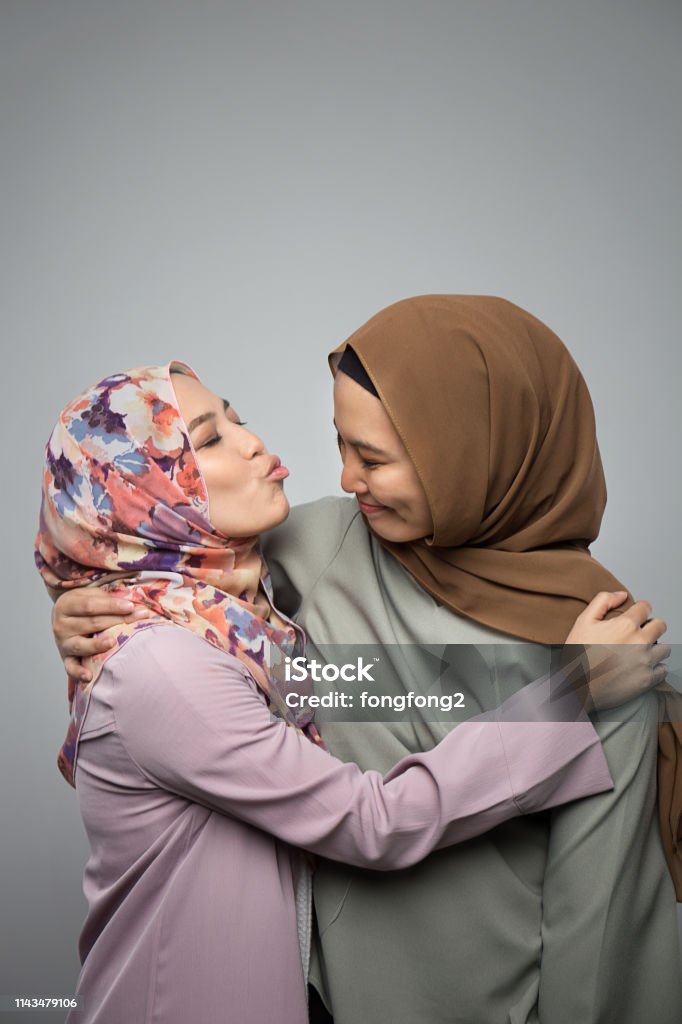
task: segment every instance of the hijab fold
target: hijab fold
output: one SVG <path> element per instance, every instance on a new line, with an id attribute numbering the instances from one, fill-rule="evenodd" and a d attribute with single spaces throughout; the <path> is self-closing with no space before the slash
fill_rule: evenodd
<path id="1" fill-rule="evenodd" d="M 329 355 L 333 374 L 348 346 L 356 354 L 411 458 L 429 502 L 433 527 L 431 537 L 400 544 L 377 538 L 427 592 L 451 611 L 512 636 L 543 644 L 563 644 L 576 618 L 599 591 L 625 590 L 616 577 L 590 555 L 589 545 L 598 535 L 606 502 L 606 489 L 590 395 L 578 367 L 561 340 L 538 319 L 505 299 L 486 296 L 428 295 L 401 300 L 378 313 Z M 657 689 L 665 720 L 660 727 L 659 798 L 664 845 L 679 900 L 682 894 L 682 699 L 670 687 Z M 631 595 L 616 615 L 633 603 Z"/>
<path id="2" fill-rule="evenodd" d="M 105 662 L 138 631 L 157 623 L 178 624 L 242 661 L 264 695 L 272 713 L 322 745 L 309 713 L 296 715 L 286 704 L 284 691 L 274 683 L 272 669 L 305 640 L 301 630 L 274 609 L 268 569 L 260 553 L 257 537 L 229 539 L 209 522 L 208 495 L 172 384 L 171 371 L 197 376 L 185 363 L 173 362 L 165 366 L 141 368 L 110 376 L 86 391 L 63 411 L 46 447 L 40 522 L 35 548 L 36 566 L 53 594 L 84 586 L 101 586 L 152 610 L 154 617 L 120 627 L 113 648 L 89 660 L 93 678 L 86 686 L 69 683 L 71 722 L 57 762 L 64 777 L 74 786 L 79 738 L 93 688 Z"/>

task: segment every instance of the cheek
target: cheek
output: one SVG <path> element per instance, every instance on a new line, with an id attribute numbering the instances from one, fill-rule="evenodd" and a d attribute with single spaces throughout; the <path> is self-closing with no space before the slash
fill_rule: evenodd
<path id="1" fill-rule="evenodd" d="M 209 501 L 213 506 L 218 501 L 227 497 L 233 498 L 239 492 L 246 493 L 247 479 L 243 469 L 238 460 L 223 455 L 219 458 L 206 457 L 197 459 L 209 496 Z"/>
<path id="2" fill-rule="evenodd" d="M 406 518 L 414 525 L 419 528 L 420 534 L 425 535 L 430 532 L 431 522 L 431 517 L 425 497 L 420 490 L 411 494 L 411 499 L 407 505 Z"/>
<path id="3" fill-rule="evenodd" d="M 412 471 L 403 472 L 391 482 L 392 495 L 394 500 L 385 499 L 405 521 L 415 527 L 419 536 L 426 536 L 432 532 L 432 519 L 426 495 L 416 474 Z"/>
<path id="4" fill-rule="evenodd" d="M 382 498 L 390 505 L 405 511 L 417 512 L 425 503 L 425 496 L 419 482 L 409 470 L 387 467 L 382 474 L 377 476 L 376 487 L 370 482 L 370 488 L 377 498 Z"/>

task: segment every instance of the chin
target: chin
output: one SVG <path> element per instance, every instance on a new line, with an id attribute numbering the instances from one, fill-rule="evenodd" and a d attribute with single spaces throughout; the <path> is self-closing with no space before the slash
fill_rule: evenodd
<path id="1" fill-rule="evenodd" d="M 288 517 L 290 510 L 290 504 L 283 490 L 280 492 L 281 496 L 274 504 L 272 510 L 267 518 L 267 523 L 263 526 L 259 532 L 265 532 L 278 526 Z"/>
<path id="2" fill-rule="evenodd" d="M 282 491 L 282 498 L 278 512 L 278 522 L 282 522 L 288 517 L 290 510 L 290 504 L 288 499 Z"/>
<path id="3" fill-rule="evenodd" d="M 234 521 L 221 524 L 212 520 L 212 525 L 226 537 L 235 540 L 246 539 L 256 537 L 278 526 L 288 517 L 290 509 L 289 502 L 283 492 L 281 497 L 264 508 L 260 506 L 257 513 L 250 517 L 249 525 L 235 526 Z"/>
<path id="4" fill-rule="evenodd" d="M 367 526 L 376 536 L 393 543 L 408 543 L 419 538 L 408 526 L 401 526 L 399 523 L 393 526 L 389 524 L 380 524 L 369 521 Z"/>

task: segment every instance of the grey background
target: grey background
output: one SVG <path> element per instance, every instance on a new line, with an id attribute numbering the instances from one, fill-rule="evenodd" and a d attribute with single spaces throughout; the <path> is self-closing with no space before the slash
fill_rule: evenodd
<path id="1" fill-rule="evenodd" d="M 339 490 L 325 353 L 382 306 L 405 295 L 434 291 L 502 294 L 542 317 L 571 347 L 591 387 L 611 497 L 596 555 L 669 620 L 671 640 L 682 636 L 678 539 L 682 282 L 680 179 L 682 74 L 682 6 L 671 0 L 492 0 L 488 2 L 211 2 L 196 0 L 0 0 L 3 381 L 4 415 L 2 532 L 5 544 L 3 759 L 1 993 L 71 994 L 77 969 L 75 942 L 86 907 L 79 890 L 87 848 L 73 794 L 58 776 L 54 761 L 66 721 L 63 677 L 49 631 L 50 605 L 32 565 L 43 444 L 61 406 L 105 373 L 176 357 L 190 361 L 209 384 L 225 394 L 293 470 L 287 493 L 297 502 Z"/>

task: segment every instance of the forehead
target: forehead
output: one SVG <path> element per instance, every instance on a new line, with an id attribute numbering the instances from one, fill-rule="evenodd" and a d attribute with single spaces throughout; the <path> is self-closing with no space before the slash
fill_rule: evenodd
<path id="1" fill-rule="evenodd" d="M 341 372 L 336 375 L 334 383 L 334 416 L 337 428 L 350 441 L 360 438 L 380 447 L 403 448 L 399 436 L 380 400 L 347 375 Z"/>
<path id="2" fill-rule="evenodd" d="M 217 396 L 200 381 L 185 374 L 173 372 L 171 376 L 171 381 L 182 411 L 186 416 L 186 410 L 191 410 L 192 412 L 201 411 L 205 408 L 212 407 L 218 400 Z"/>

